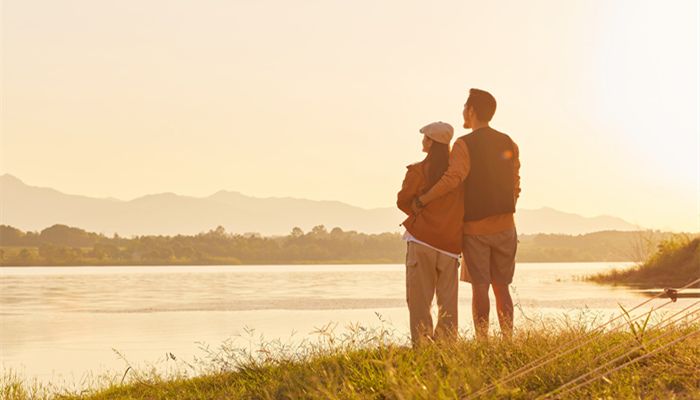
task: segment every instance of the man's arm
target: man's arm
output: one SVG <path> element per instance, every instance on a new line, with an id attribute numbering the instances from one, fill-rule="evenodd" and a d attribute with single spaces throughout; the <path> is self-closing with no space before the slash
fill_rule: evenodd
<path id="1" fill-rule="evenodd" d="M 414 214 L 412 207 L 413 200 L 418 194 L 420 183 L 420 178 L 419 173 L 412 168 L 408 168 L 401 189 L 397 195 L 397 204 L 398 208 L 408 215 Z"/>
<path id="2" fill-rule="evenodd" d="M 458 186 L 468 176 L 470 169 L 470 158 L 468 149 L 466 143 L 462 140 L 457 140 L 454 145 L 450 155 L 448 168 L 438 182 L 427 192 L 419 198 L 420 202 L 426 205 L 432 201 L 448 193 Z"/>

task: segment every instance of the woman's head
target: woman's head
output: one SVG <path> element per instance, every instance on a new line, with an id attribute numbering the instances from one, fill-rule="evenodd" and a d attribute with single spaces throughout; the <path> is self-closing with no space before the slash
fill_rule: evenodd
<path id="1" fill-rule="evenodd" d="M 421 128 L 420 132 L 424 134 L 422 143 L 424 152 L 428 153 L 425 159 L 427 166 L 427 185 L 426 189 L 430 189 L 440 178 L 447 168 L 449 160 L 449 144 L 453 135 L 453 129 L 451 125 L 443 122 L 435 122 Z"/>

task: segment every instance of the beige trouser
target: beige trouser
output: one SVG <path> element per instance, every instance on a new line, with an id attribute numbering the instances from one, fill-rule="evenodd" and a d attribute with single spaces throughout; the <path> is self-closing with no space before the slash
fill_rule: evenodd
<path id="1" fill-rule="evenodd" d="M 458 297 L 458 271 L 459 263 L 457 259 L 448 256 L 426 246 L 413 242 L 408 242 L 406 262 L 406 285 L 407 301 L 410 317 L 411 338 L 414 344 L 426 338 L 435 339 L 456 336 L 458 327 L 457 301 Z M 437 294 L 438 318 L 437 326 L 433 329 L 431 310 L 432 300 Z"/>

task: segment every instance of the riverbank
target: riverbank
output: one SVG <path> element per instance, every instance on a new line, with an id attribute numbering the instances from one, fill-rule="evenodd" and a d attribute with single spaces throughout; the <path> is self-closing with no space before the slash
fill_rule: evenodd
<path id="1" fill-rule="evenodd" d="M 560 347 L 569 348 L 572 342 L 591 332 L 576 323 L 563 324 L 553 329 L 552 324 L 542 321 L 517 332 L 512 341 L 493 338 L 486 344 L 462 337 L 454 342 L 431 344 L 415 350 L 405 343 L 395 344 L 387 330 L 368 331 L 358 327 L 343 336 L 325 335 L 320 343 L 302 350 L 270 342 L 246 348 L 222 348 L 210 353 L 207 373 L 197 377 L 180 376 L 162 377 L 146 371 L 125 370 L 125 384 L 116 379 L 103 387 L 84 390 L 80 393 L 55 392 L 39 387 L 29 389 L 14 377 L 5 375 L 0 396 L 9 400 L 46 399 L 225 399 L 232 398 L 255 399 L 328 399 L 345 398 L 400 399 L 455 398 L 462 397 L 502 380 L 514 371 L 537 360 Z M 563 398 L 698 398 L 700 392 L 700 324 L 689 323 L 658 329 L 647 326 L 600 334 L 583 346 L 511 382 L 500 385 L 482 398 L 531 399 L 551 392 L 566 383 L 599 367 L 602 374 L 631 359 L 645 357 L 568 394 Z M 679 342 L 669 348 L 661 347 L 674 341 Z M 628 355 L 620 360 L 607 363 L 624 354 Z"/>
<path id="2" fill-rule="evenodd" d="M 700 238 L 694 238 L 687 236 L 676 236 L 661 243 L 658 247 L 658 251 L 642 264 L 635 267 L 623 270 L 616 270 L 591 276 L 589 280 L 600 283 L 618 285 L 626 285 L 644 288 L 672 287 L 677 288 L 682 287 L 700 278 Z M 700 282 L 693 284 L 692 287 L 700 287 Z"/>

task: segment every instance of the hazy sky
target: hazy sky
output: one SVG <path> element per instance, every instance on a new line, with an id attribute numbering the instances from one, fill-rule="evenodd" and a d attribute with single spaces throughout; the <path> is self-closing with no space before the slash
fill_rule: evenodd
<path id="1" fill-rule="evenodd" d="M 523 191 L 519 208 L 551 207 L 590 216 L 608 213 L 648 227 L 700 231 L 699 37 L 698 1 L 461 1 L 421 2 L 405 1 L 124 0 L 108 1 L 2 0 L 2 123 L 0 173 L 10 173 L 33 185 L 53 187 L 68 193 L 128 199 L 157 191 L 202 196 L 224 189 L 259 196 L 284 196 L 336 200 L 365 207 L 392 206 L 405 171 L 404 166 L 421 158 L 419 127 L 436 119 L 451 122 L 461 136 L 461 112 L 469 87 L 488 89 L 500 103 L 492 125 L 510 134 L 521 148 Z"/>

